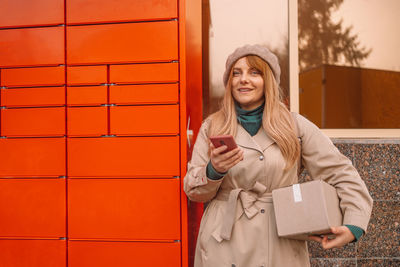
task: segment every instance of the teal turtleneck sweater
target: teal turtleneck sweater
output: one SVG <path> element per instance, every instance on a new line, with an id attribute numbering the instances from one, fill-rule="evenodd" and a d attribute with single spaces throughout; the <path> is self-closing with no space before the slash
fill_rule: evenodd
<path id="1" fill-rule="evenodd" d="M 237 116 L 238 123 L 242 125 L 245 130 L 252 136 L 253 136 L 257 133 L 260 128 L 262 124 L 262 119 L 264 108 L 264 103 L 255 109 L 251 110 L 246 110 L 242 109 L 235 101 L 235 108 Z"/>
<path id="2" fill-rule="evenodd" d="M 260 128 L 262 124 L 262 118 L 264 107 L 264 103 L 260 106 L 255 109 L 249 111 L 242 109 L 235 101 L 235 108 L 237 116 L 238 123 L 241 124 L 244 129 L 252 136 L 256 134 Z M 218 180 L 223 178 L 227 173 L 220 173 L 215 170 L 210 161 L 209 162 L 206 169 L 206 173 L 207 177 L 213 180 Z M 355 240 L 352 242 L 357 242 L 365 232 L 362 229 L 356 226 L 352 225 L 345 225 L 352 233 L 355 237 Z"/>

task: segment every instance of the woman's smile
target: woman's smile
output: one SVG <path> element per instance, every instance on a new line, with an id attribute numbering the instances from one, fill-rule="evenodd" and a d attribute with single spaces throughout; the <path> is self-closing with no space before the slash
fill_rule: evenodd
<path id="1" fill-rule="evenodd" d="M 239 92 L 246 93 L 251 91 L 254 89 L 248 88 L 239 88 L 239 90 L 238 88 Z"/>

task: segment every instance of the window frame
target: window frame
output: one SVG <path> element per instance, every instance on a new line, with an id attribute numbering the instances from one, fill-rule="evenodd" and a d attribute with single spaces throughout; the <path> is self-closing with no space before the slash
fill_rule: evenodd
<path id="1" fill-rule="evenodd" d="M 288 21 L 289 51 L 289 73 L 290 107 L 290 111 L 299 113 L 299 72 L 298 61 L 299 57 L 298 52 L 298 0 L 288 0 L 288 15 L 289 23 Z M 400 139 L 400 128 L 394 128 L 390 129 L 321 129 L 325 134 L 331 138 L 347 138 L 370 139 L 370 138 L 377 139 L 383 138 L 381 139 L 393 138 Z"/>

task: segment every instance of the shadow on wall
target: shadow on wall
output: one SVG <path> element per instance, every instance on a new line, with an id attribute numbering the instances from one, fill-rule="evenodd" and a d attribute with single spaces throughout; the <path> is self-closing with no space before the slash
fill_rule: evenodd
<path id="1" fill-rule="evenodd" d="M 351 66 L 360 66 L 363 60 L 367 58 L 372 51 L 372 48 L 367 48 L 361 45 L 358 39 L 358 35 L 352 32 L 352 26 L 346 27 L 343 26 L 343 19 L 336 23 L 332 21 L 331 17 L 333 12 L 338 10 L 345 0 L 328 0 L 324 1 L 316 0 L 299 0 L 298 5 L 299 55 L 299 61 L 300 73 L 311 68 L 324 64 L 336 64 L 340 62 Z"/>

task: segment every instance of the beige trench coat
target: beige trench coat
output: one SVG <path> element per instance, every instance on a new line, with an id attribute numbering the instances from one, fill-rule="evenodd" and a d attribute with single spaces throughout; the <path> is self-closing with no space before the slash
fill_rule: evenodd
<path id="1" fill-rule="evenodd" d="M 191 200 L 199 202 L 210 202 L 206 209 L 201 222 L 197 243 L 195 258 L 195 267 L 280 267 L 302 267 L 309 266 L 309 258 L 306 242 L 277 237 L 276 223 L 271 195 L 273 189 L 292 185 L 298 181 L 297 166 L 284 170 L 285 162 L 276 143 L 270 138 L 262 128 L 252 137 L 239 125 L 235 140 L 244 152 L 244 160 L 229 170 L 227 174 L 220 180 L 211 180 L 206 177 L 206 166 L 209 161 L 207 128 L 210 123 L 207 119 L 201 127 L 195 144 L 191 161 L 188 165 L 188 171 L 184 180 L 184 189 L 187 195 Z M 359 227 L 366 231 L 372 208 L 372 200 L 363 181 L 351 163 L 314 124 L 297 114 L 298 129 L 302 142 L 302 156 L 303 164 L 313 179 L 322 179 L 335 187 L 341 200 L 340 204 L 344 217 L 343 224 L 351 224 Z"/>

